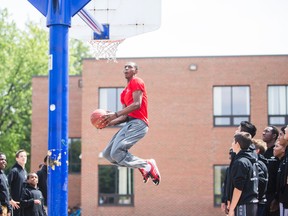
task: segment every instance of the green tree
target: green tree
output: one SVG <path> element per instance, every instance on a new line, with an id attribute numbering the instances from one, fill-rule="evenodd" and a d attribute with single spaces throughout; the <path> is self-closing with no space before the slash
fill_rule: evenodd
<path id="1" fill-rule="evenodd" d="M 1 62 L 0 71 L 2 79 L 0 81 L 0 92 L 1 96 L 0 105 L 0 112 L 1 116 L 0 125 L 0 137 L 1 149 L 7 156 L 10 165 L 14 163 L 15 153 L 19 148 L 24 148 L 29 151 L 30 142 L 29 132 L 31 128 L 30 118 L 31 114 L 31 94 L 31 73 L 27 72 L 31 62 L 29 59 L 29 48 L 27 51 L 28 43 L 24 45 L 22 41 L 25 36 L 25 33 L 18 30 L 14 22 L 8 20 L 8 10 L 3 10 L 0 14 L 0 26 L 1 30 L 0 43 L 0 52 Z"/>
<path id="2" fill-rule="evenodd" d="M 92 57 L 91 53 L 89 51 L 89 46 L 86 45 L 81 41 L 75 39 L 71 39 L 69 42 L 69 74 L 72 75 L 82 74 L 82 60 L 83 58 Z"/>
<path id="3" fill-rule="evenodd" d="M 19 149 L 23 148 L 30 153 L 31 133 L 32 92 L 32 77 L 39 75 L 48 75 L 48 54 L 49 44 L 48 31 L 37 26 L 40 26 L 31 22 L 27 23 L 25 30 L 19 30 L 14 21 L 9 21 L 9 15 L 6 9 L 0 10 L 0 72 L 1 76 L 0 83 L 0 94 L 1 98 L 0 103 L 0 151 L 6 153 L 10 168 L 14 164 L 15 158 L 15 152 Z M 89 56 L 89 49 L 81 42 L 74 40 L 70 40 L 70 66 L 69 70 L 73 75 L 81 73 L 82 64 L 81 59 Z M 27 166 L 29 169 L 29 160 Z"/>

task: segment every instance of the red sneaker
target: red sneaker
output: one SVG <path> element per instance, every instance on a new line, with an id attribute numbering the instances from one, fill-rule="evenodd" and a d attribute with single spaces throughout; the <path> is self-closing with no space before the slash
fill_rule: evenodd
<path id="1" fill-rule="evenodd" d="M 153 182 L 155 185 L 159 185 L 160 184 L 160 180 L 161 178 L 160 173 L 156 164 L 156 161 L 153 159 L 149 159 L 151 160 L 147 160 L 147 163 L 151 165 L 151 169 L 149 173 Z"/>
<path id="2" fill-rule="evenodd" d="M 150 174 L 151 173 L 147 172 L 144 168 L 138 168 L 143 177 L 143 181 L 144 183 L 148 182 Z"/>

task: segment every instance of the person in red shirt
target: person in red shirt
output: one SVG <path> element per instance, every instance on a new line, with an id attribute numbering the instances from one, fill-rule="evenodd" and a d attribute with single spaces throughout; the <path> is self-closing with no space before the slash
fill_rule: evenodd
<path id="1" fill-rule="evenodd" d="M 102 117 L 102 124 L 106 126 L 113 126 L 125 122 L 126 123 L 112 138 L 108 145 L 103 151 L 103 156 L 112 163 L 116 165 L 132 168 L 138 168 L 143 177 L 143 182 L 146 183 L 150 177 L 155 185 L 159 185 L 160 181 L 160 173 L 154 159 L 145 160 L 131 154 L 128 150 L 137 143 L 140 139 L 144 137 L 148 131 L 149 124 L 147 106 L 147 94 L 144 81 L 140 78 L 135 76 L 138 72 L 138 66 L 133 62 L 127 62 L 124 67 L 124 74 L 127 81 L 127 85 L 121 94 L 121 101 L 123 109 L 114 113 L 110 112 Z"/>

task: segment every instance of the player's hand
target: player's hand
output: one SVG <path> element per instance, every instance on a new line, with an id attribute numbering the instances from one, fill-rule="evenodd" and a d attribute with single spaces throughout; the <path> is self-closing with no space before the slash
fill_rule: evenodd
<path id="1" fill-rule="evenodd" d="M 20 202 L 15 201 L 12 199 L 11 198 L 10 203 L 14 210 L 15 209 L 19 209 L 20 207 Z"/>
<path id="2" fill-rule="evenodd" d="M 41 204 L 41 201 L 37 199 L 35 199 L 34 202 L 34 204 L 39 205 Z"/>
<path id="3" fill-rule="evenodd" d="M 111 125 L 111 120 L 112 122 L 115 118 L 116 120 L 116 116 L 114 112 L 111 112 L 107 113 L 108 114 L 102 116 L 101 119 L 101 124 L 104 125 L 105 125 L 104 128 L 108 126 L 111 126 L 115 124 L 112 123 Z"/>
<path id="4" fill-rule="evenodd" d="M 225 203 L 221 203 L 221 209 L 224 213 L 225 212 L 226 206 L 226 204 Z"/>

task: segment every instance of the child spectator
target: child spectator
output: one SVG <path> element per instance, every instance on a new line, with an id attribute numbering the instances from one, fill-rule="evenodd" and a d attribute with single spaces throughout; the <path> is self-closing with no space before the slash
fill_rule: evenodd
<path id="1" fill-rule="evenodd" d="M 23 216 L 47 216 L 47 215 L 44 209 L 44 199 L 42 193 L 38 188 L 37 186 L 38 182 L 38 177 L 36 173 L 29 173 L 27 177 L 27 183 L 26 187 L 24 187 L 20 203 L 22 208 L 23 208 Z"/>

